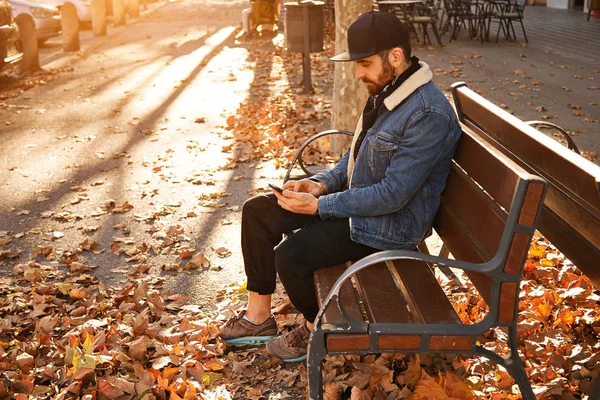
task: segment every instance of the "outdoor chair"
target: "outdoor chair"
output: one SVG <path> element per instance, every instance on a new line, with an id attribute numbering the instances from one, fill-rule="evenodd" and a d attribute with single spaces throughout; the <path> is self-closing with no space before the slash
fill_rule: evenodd
<path id="1" fill-rule="evenodd" d="M 418 34 L 412 22 L 413 12 L 413 8 L 414 4 L 382 4 L 377 2 L 377 9 L 382 12 L 386 12 L 390 13 L 394 15 L 401 21 L 406 24 L 409 29 L 411 33 L 413 33 L 418 41 Z"/>
<path id="2" fill-rule="evenodd" d="M 444 0 L 444 4 L 446 9 L 446 21 L 442 33 L 448 32 L 451 27 L 452 31 L 449 41 L 450 42 L 458 37 L 461 27 L 468 29 L 470 39 L 471 39 L 479 35 L 483 42 L 483 32 L 482 17 L 484 13 L 484 9 L 483 4 L 476 2 L 472 2 L 468 0 Z"/>
<path id="3" fill-rule="evenodd" d="M 491 22 L 498 22 L 498 28 L 496 38 L 496 42 L 497 44 L 500 31 L 501 28 L 507 40 L 512 40 L 513 36 L 515 41 L 517 40 L 515 30 L 513 25 L 513 21 L 517 21 L 520 23 L 526 44 L 528 41 L 523 22 L 523 15 L 526 4 L 526 0 L 522 0 L 510 1 L 502 0 L 500 1 L 493 1 L 489 3 L 488 20 L 488 35 Z"/>
<path id="4" fill-rule="evenodd" d="M 429 5 L 418 3 L 413 6 L 413 14 L 411 18 L 413 25 L 419 25 L 421 29 L 423 37 L 423 44 L 431 43 L 427 30 L 428 26 L 431 26 L 434 34 L 439 45 L 443 46 L 438 28 L 437 18 L 438 12 L 433 5 Z"/>

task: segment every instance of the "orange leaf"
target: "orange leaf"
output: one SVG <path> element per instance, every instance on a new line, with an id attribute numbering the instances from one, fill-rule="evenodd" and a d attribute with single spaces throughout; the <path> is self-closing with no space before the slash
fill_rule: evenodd
<path id="1" fill-rule="evenodd" d="M 423 379 L 419 382 L 415 388 L 413 395 L 413 400 L 427 400 L 431 399 L 442 400 L 449 399 L 449 397 L 443 388 L 430 376 L 423 372 Z"/>
<path id="2" fill-rule="evenodd" d="M 171 380 L 171 379 L 179 370 L 179 368 L 177 367 L 172 367 L 170 368 L 168 367 L 164 369 L 162 373 L 162 377 L 167 380 Z"/>
<path id="3" fill-rule="evenodd" d="M 106 380 L 99 380 L 97 387 L 99 399 L 113 399 L 126 394 L 121 390 L 116 387 Z"/>
<path id="4" fill-rule="evenodd" d="M 531 259 L 527 259 L 527 260 L 524 267 L 524 271 L 527 272 L 534 270 L 536 267 L 536 263 Z"/>

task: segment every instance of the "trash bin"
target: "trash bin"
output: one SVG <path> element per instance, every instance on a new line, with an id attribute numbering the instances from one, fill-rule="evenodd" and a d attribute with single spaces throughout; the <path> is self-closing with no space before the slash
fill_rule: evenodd
<path id="1" fill-rule="evenodd" d="M 286 49 L 291 52 L 305 52 L 304 44 L 305 18 L 304 12 L 307 11 L 309 40 L 309 52 L 319 52 L 323 51 L 324 26 L 324 2 L 320 1 L 302 1 L 298 2 L 285 2 L 285 21 L 284 28 L 286 40 Z"/>
<path id="2" fill-rule="evenodd" d="M 308 0 L 310 1 L 290 2 L 285 3 L 285 21 L 284 28 L 286 40 L 286 50 L 293 52 L 299 52 L 303 53 L 303 77 L 304 91 L 309 92 L 312 88 L 310 66 L 310 52 L 323 52 L 324 24 L 324 2 Z"/>

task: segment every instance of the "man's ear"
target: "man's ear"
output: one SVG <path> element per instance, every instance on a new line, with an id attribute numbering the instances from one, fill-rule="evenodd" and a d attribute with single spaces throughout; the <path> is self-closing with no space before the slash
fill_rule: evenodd
<path id="1" fill-rule="evenodd" d="M 394 47 L 396 48 L 393 48 L 390 54 L 392 64 L 396 69 L 406 61 L 404 55 L 402 48 L 398 47 Z"/>

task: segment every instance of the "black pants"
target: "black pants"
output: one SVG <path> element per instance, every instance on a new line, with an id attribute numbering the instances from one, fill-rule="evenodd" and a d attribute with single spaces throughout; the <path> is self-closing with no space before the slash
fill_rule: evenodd
<path id="1" fill-rule="evenodd" d="M 248 290 L 262 294 L 271 294 L 275 291 L 276 275 L 278 274 L 294 306 L 303 314 L 307 321 L 313 322 L 319 310 L 313 283 L 313 274 L 315 270 L 351 261 L 356 261 L 379 250 L 354 242 L 350 238 L 349 219 L 322 220 L 316 216 L 297 214 L 282 209 L 273 194 L 255 196 L 244 203 L 242 214 L 242 246 Z M 281 240 L 284 233 L 287 237 Z"/>

